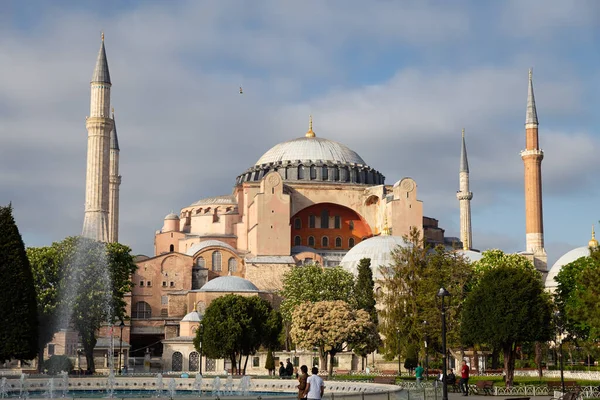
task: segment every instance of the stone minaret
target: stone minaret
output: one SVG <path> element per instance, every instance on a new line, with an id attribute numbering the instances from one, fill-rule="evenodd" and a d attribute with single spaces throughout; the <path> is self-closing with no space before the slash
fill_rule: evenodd
<path id="1" fill-rule="evenodd" d="M 109 168 L 110 146 L 110 133 L 113 128 L 113 121 L 110 117 L 110 97 L 111 83 L 104 45 L 104 34 L 102 34 L 102 40 L 94 72 L 91 81 L 91 92 L 90 115 L 86 120 L 86 127 L 88 131 L 88 145 L 86 175 L 86 190 L 85 213 L 82 236 L 107 243 L 109 237 L 108 215 L 109 207 Z"/>
<path id="2" fill-rule="evenodd" d="M 526 131 L 526 148 L 521 153 L 524 165 L 525 205 L 526 227 L 526 251 L 533 254 L 534 262 L 537 269 L 541 271 L 546 271 L 547 265 L 547 256 L 544 246 L 543 223 L 542 190 L 542 186 L 541 163 L 544 155 L 539 145 L 538 130 L 538 121 L 532 79 L 532 69 L 530 69 L 529 74 L 527 108 L 525 125 Z"/>
<path id="3" fill-rule="evenodd" d="M 463 244 L 463 250 L 470 250 L 472 246 L 471 209 L 470 202 L 474 195 L 469 190 L 469 171 L 465 139 L 465 132 L 463 128 L 462 133 L 462 142 L 459 172 L 459 186 L 460 190 L 457 193 L 457 199 L 459 200 L 460 212 L 460 238 Z"/>
<path id="4" fill-rule="evenodd" d="M 109 185 L 109 227 L 108 242 L 118 242 L 119 205 L 119 190 L 121 182 L 121 177 L 119 174 L 119 148 L 116 124 L 113 110 L 112 114 L 113 126 L 110 135 L 110 162 Z"/>

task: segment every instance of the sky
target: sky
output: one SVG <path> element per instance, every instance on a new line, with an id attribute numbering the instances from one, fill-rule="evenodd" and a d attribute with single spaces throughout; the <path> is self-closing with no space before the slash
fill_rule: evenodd
<path id="1" fill-rule="evenodd" d="M 371 166 L 384 174 L 388 185 L 408 176 L 416 180 L 425 215 L 438 219 L 447 236 L 459 236 L 458 181 L 461 129 L 465 128 L 471 180 L 473 244 L 476 249 L 498 248 L 511 252 L 525 249 L 523 166 L 519 153 L 524 148 L 528 69 L 532 68 L 544 160 L 542 164 L 545 241 L 550 265 L 567 250 L 588 244 L 591 226 L 600 219 L 597 172 L 600 143 L 600 69 L 600 2 L 589 0 L 420 1 L 358 0 L 249 1 L 235 0 L 145 1 L 3 0 L 0 9 L 0 204 L 12 203 L 20 231 L 27 246 L 44 246 L 82 232 L 87 138 L 84 119 L 89 113 L 89 85 L 100 44 L 100 32 L 104 32 L 121 155 L 120 242 L 131 246 L 135 254 L 153 254 L 153 234 L 162 227 L 163 216 L 204 198 L 231 193 L 236 177 L 254 164 L 273 145 L 304 135 L 311 114 L 317 136 L 341 142 L 357 152 Z"/>

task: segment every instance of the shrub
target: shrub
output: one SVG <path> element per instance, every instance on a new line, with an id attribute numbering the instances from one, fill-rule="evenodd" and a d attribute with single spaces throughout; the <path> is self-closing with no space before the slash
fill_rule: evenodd
<path id="1" fill-rule="evenodd" d="M 48 374 L 55 375 L 63 371 L 69 372 L 70 373 L 73 369 L 73 365 L 71 361 L 67 356 L 63 355 L 54 355 L 44 362 L 44 369 L 47 370 Z"/>

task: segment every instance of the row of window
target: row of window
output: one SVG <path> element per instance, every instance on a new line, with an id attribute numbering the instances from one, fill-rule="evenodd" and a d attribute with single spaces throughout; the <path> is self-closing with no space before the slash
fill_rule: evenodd
<path id="1" fill-rule="evenodd" d="M 147 287 L 152 287 L 152 281 L 144 281 L 142 279 L 139 283 L 139 286 L 142 287 L 146 286 Z M 167 286 L 172 288 L 175 287 L 175 283 L 173 281 L 169 282 L 163 281 L 162 283 L 162 287 L 167 287 Z M 168 282 L 168 286 L 167 284 Z"/>
<path id="2" fill-rule="evenodd" d="M 325 208 L 321 213 L 320 224 L 320 228 L 325 229 L 330 229 L 330 221 L 329 211 Z M 336 215 L 334 218 L 332 229 L 341 229 L 341 225 L 342 221 L 340 216 Z M 308 228 L 316 228 L 316 215 L 308 215 Z M 301 218 L 295 218 L 294 223 L 294 229 L 302 229 L 302 222 Z M 349 229 L 352 230 L 354 229 L 354 221 L 350 220 L 349 223 Z"/>
<path id="3" fill-rule="evenodd" d="M 177 351 L 173 353 L 172 360 L 172 371 L 182 372 L 183 368 L 183 354 Z M 201 360 L 199 355 L 196 351 L 190 353 L 188 358 L 189 362 L 189 371 L 198 371 L 200 364 Z M 204 371 L 210 372 L 215 370 L 216 365 L 215 360 L 207 358 L 206 357 L 206 361 Z"/>
<path id="4" fill-rule="evenodd" d="M 212 270 L 216 272 L 222 272 L 222 254 L 219 250 L 212 252 Z M 228 272 L 237 272 L 237 259 L 233 257 L 230 257 L 227 263 Z M 196 259 L 196 264 L 198 267 L 205 268 L 206 263 L 204 257 L 201 256 Z"/>
<path id="5" fill-rule="evenodd" d="M 321 247 L 325 248 L 330 246 L 329 239 L 326 235 L 321 238 Z M 335 237 L 335 247 L 340 249 L 343 245 L 343 241 L 341 237 Z M 314 247 L 316 242 L 314 236 L 309 236 L 307 242 L 307 246 Z M 301 236 L 294 236 L 294 246 L 302 246 L 302 240 Z M 348 238 L 348 248 L 351 248 L 355 246 L 355 238 Z"/>

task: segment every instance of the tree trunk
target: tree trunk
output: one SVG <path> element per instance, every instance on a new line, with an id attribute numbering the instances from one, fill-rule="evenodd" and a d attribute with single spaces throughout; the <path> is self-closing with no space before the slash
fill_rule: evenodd
<path id="1" fill-rule="evenodd" d="M 246 357 L 243 369 L 242 375 L 246 375 L 246 370 L 249 357 L 249 355 L 246 355 Z"/>
<path id="2" fill-rule="evenodd" d="M 331 350 L 329 354 L 330 358 L 330 362 L 328 372 L 328 377 L 331 379 L 333 372 L 333 360 L 336 353 L 332 351 Z"/>
<path id="3" fill-rule="evenodd" d="M 230 357 L 231 362 L 232 362 L 231 372 L 233 375 L 236 369 L 236 361 L 237 363 L 236 354 L 234 353 L 232 353 Z"/>
<path id="4" fill-rule="evenodd" d="M 479 358 L 476 345 L 475 347 L 474 345 L 473 352 L 473 367 L 475 371 L 479 374 Z"/>
<path id="5" fill-rule="evenodd" d="M 321 350 L 323 349 L 319 349 L 320 355 L 319 353 L 320 363 L 320 370 L 327 370 L 328 365 L 327 360 L 328 362 L 327 356 L 328 355 Z"/>
<path id="6" fill-rule="evenodd" d="M 542 356 L 543 358 L 542 349 L 542 343 L 538 341 L 538 342 L 535 343 L 535 361 L 537 366 L 538 376 L 540 379 L 540 381 L 543 377 L 542 364 Z"/>
<path id="7" fill-rule="evenodd" d="M 366 356 L 362 356 L 361 359 L 361 370 L 364 371 L 365 369 L 365 362 Z"/>
<path id="8" fill-rule="evenodd" d="M 499 361 L 499 352 L 497 348 L 493 348 L 491 358 L 492 356 L 492 364 L 491 368 L 494 369 L 498 369 Z"/>
<path id="9" fill-rule="evenodd" d="M 44 356 L 44 352 L 45 346 L 38 349 L 38 363 L 37 370 L 40 374 L 41 373 L 43 372 Z"/>
<path id="10" fill-rule="evenodd" d="M 514 348 L 512 343 L 510 344 L 503 345 L 504 365 L 505 381 L 506 387 L 512 387 L 513 383 L 514 375 L 514 359 L 515 353 Z"/>

